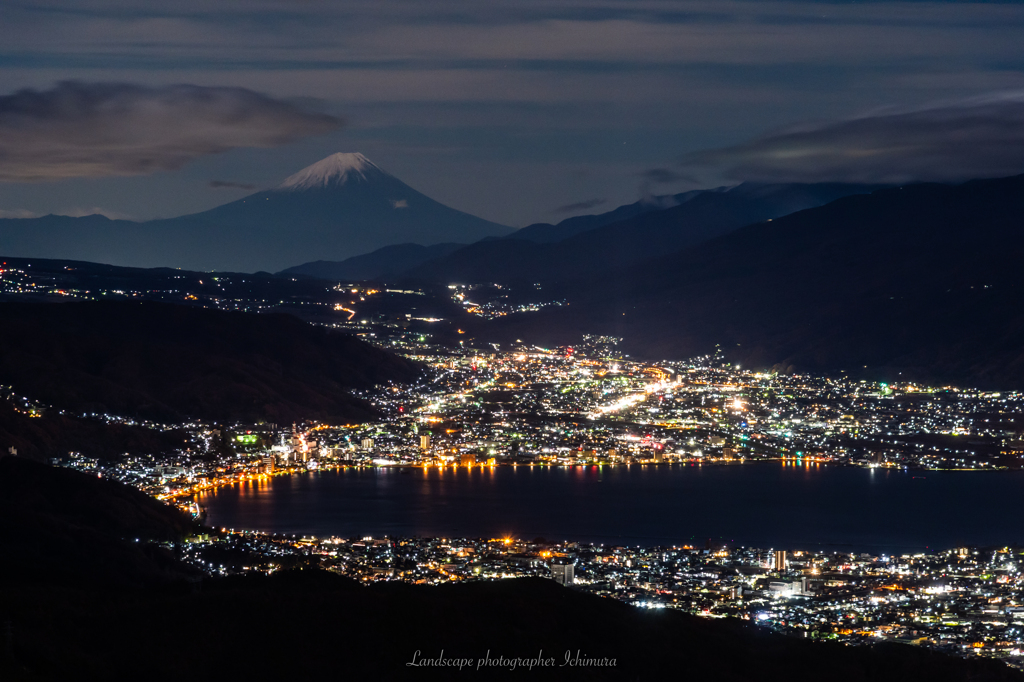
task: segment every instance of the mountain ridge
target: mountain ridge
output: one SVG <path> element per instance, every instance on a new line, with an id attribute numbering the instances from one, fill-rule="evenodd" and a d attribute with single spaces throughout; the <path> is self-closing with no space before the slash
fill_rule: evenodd
<path id="1" fill-rule="evenodd" d="M 428 261 L 446 256 L 468 245 L 462 244 L 444 243 L 427 246 L 409 243 L 386 246 L 366 254 L 352 257 L 343 261 L 318 260 L 291 267 L 276 274 L 284 276 L 295 275 L 328 279 L 372 280 L 398 276 L 405 271 L 418 266 Z"/>
<path id="2" fill-rule="evenodd" d="M 180 423 L 194 417 L 214 420 L 287 422 L 312 418 L 339 423 L 365 421 L 378 415 L 370 405 L 349 392 L 382 383 L 415 381 L 421 366 L 345 334 L 308 324 L 290 315 L 277 313 L 259 315 L 153 302 L 123 301 L 78 301 L 63 303 L 0 302 L 0 308 L 0 382 L 47 404 L 76 413 L 106 413 Z"/>
<path id="3" fill-rule="evenodd" d="M 719 343 L 729 360 L 750 368 L 846 374 L 876 380 L 908 380 L 941 385 L 946 382 L 999 391 L 1024 388 L 1024 315 L 1018 312 L 1024 289 L 1013 274 L 1024 255 L 1024 175 L 1020 176 L 950 185 L 930 183 L 883 189 L 864 195 L 852 195 L 767 222 L 753 224 L 687 249 L 602 278 L 594 277 L 567 285 L 558 292 L 572 303 L 555 314 L 512 315 L 488 326 L 493 340 L 513 339 L 528 334 L 546 343 L 575 343 L 583 332 L 623 336 L 626 352 L 646 357 L 685 358 L 712 352 Z"/>
<path id="4" fill-rule="evenodd" d="M 695 190 L 677 194 L 646 197 L 630 204 L 625 204 L 605 213 L 573 216 L 555 224 L 543 223 L 535 223 L 524 227 L 503 238 L 509 239 L 518 239 L 542 243 L 552 243 L 561 241 L 580 233 L 647 213 L 659 211 L 677 206 L 704 193 L 727 191 L 729 186 L 711 189 Z"/>
<path id="5" fill-rule="evenodd" d="M 499 282 L 509 284 L 565 281 L 599 272 L 609 273 L 666 253 L 693 246 L 746 225 L 826 203 L 839 197 L 872 191 L 878 186 L 837 183 L 790 183 L 773 185 L 746 183 L 731 188 L 702 191 L 667 209 L 639 214 L 577 233 L 553 244 L 540 244 L 511 235 L 504 239 L 477 242 L 444 257 L 427 262 L 406 272 L 409 277 L 444 283 Z"/>
<path id="6" fill-rule="evenodd" d="M 11 256 L 90 261 L 137 267 L 180 267 L 188 270 L 249 272 L 276 271 L 315 259 L 343 259 L 395 243 L 472 242 L 490 235 L 503 235 L 512 229 L 462 212 L 431 199 L 373 164 L 364 155 L 337 153 L 298 171 L 272 190 L 264 190 L 202 212 L 171 218 L 139 222 L 49 217 L 41 218 L 0 219 L 0 253 Z"/>

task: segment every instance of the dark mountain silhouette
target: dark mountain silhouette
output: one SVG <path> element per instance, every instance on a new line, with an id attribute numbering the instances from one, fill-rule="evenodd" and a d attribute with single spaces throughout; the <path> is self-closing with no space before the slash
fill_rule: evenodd
<path id="1" fill-rule="evenodd" d="M 0 252 L 10 256 L 74 259 L 122 265 L 146 267 L 163 266 L 241 272 L 274 271 L 318 258 L 341 260 L 390 244 L 409 243 L 473 242 L 486 236 L 507 233 L 511 229 L 449 208 L 409 187 L 359 154 L 337 153 L 289 177 L 280 186 L 198 214 L 146 222 L 112 221 L 96 216 L 75 219 L 51 216 L 35 219 L 0 219 Z"/>
<path id="2" fill-rule="evenodd" d="M 149 543 L 181 540 L 199 528 L 188 515 L 129 486 L 93 475 L 30 461 L 22 457 L 0 457 L 0 535 L 4 548 L 4 559 L 0 564 L 0 581 L 9 589 L 15 584 L 49 583 L 67 587 L 101 586 L 106 588 L 160 584 L 169 581 L 199 579 L 199 572 L 177 561 L 169 552 Z"/>
<path id="3" fill-rule="evenodd" d="M 393 278 L 432 260 L 442 258 L 469 245 L 450 243 L 425 246 L 417 244 L 400 244 L 383 247 L 372 252 L 340 261 L 314 261 L 282 270 L 279 275 L 298 275 L 331 279 L 367 280 Z M 486 237 L 480 241 L 486 243 L 501 240 L 518 240 L 542 244 L 559 242 L 571 236 L 644 214 L 663 210 L 683 203 L 703 193 L 722 191 L 727 188 L 716 190 L 697 190 L 681 194 L 652 197 L 620 207 L 602 214 L 576 216 L 562 221 L 555 225 L 544 223 L 532 224 L 503 237 Z"/>
<path id="4" fill-rule="evenodd" d="M 351 396 L 349 390 L 379 383 L 414 381 L 420 367 L 357 339 L 280 314 L 255 315 L 148 302 L 79 302 L 60 304 L 0 302 L 0 384 L 11 385 L 17 393 L 75 413 L 106 413 L 176 422 L 191 418 L 283 422 L 307 419 L 354 422 L 374 416 L 368 404 Z"/>
<path id="5" fill-rule="evenodd" d="M 605 332 L 625 337 L 627 351 L 648 356 L 682 358 L 707 353 L 720 343 L 729 359 L 749 367 L 835 372 L 842 370 L 874 378 L 951 382 L 1005 389 L 1024 389 L 1024 286 L 1017 274 L 1024 251 L 1024 176 L 951 185 L 925 184 L 880 190 L 868 195 L 851 196 L 769 222 L 751 225 L 688 250 L 604 278 L 579 281 L 561 291 L 572 303 L 553 314 L 518 315 L 496 323 L 493 330 L 503 339 L 529 333 L 546 342 L 576 342 L 580 333 Z"/>
<path id="6" fill-rule="evenodd" d="M 371 280 L 392 277 L 428 261 L 445 256 L 465 246 L 465 244 L 445 243 L 425 246 L 417 244 L 400 244 L 383 247 L 369 253 L 339 261 L 318 260 L 282 270 L 279 275 L 297 275 L 332 280 Z"/>
<path id="7" fill-rule="evenodd" d="M 695 190 L 674 195 L 647 197 L 631 204 L 624 205 L 605 213 L 576 216 L 563 220 L 556 224 L 538 223 L 524 227 L 503 238 L 524 240 L 539 243 L 555 243 L 580 233 L 648 213 L 659 211 L 676 206 L 705 193 L 726 191 L 730 188 L 723 187 L 710 190 Z"/>
<path id="8" fill-rule="evenodd" d="M 61 413 L 57 410 L 44 410 L 42 415 L 30 415 L 19 412 L 11 402 L 0 399 L 0 453 L 7 453 L 9 448 L 15 448 L 19 456 L 37 460 L 66 456 L 68 452 L 79 452 L 87 456 L 105 459 L 117 459 L 125 454 L 138 455 L 156 455 L 185 449 L 188 445 L 185 432 L 176 430 L 166 431 L 119 423 L 108 423 L 99 419 L 83 418 Z"/>
<path id="9" fill-rule="evenodd" d="M 225 298 L 238 300 L 280 302 L 316 301 L 325 302 L 331 299 L 323 282 L 310 279 L 275 275 L 265 272 L 249 273 L 209 273 L 170 268 L 134 268 L 82 261 L 0 256 L 0 272 L 6 269 L 21 270 L 45 285 L 47 290 L 64 290 L 80 296 L 93 296 L 103 291 L 104 300 L 153 300 L 184 304 L 201 299 Z M 29 288 L 32 293 L 0 293 L 0 300 L 22 301 L 29 297 L 36 298 L 44 295 Z M 66 298 L 56 295 L 47 300 L 65 302 Z"/>
<path id="10" fill-rule="evenodd" d="M 538 244 L 512 235 L 506 239 L 479 242 L 409 270 L 406 274 L 412 277 L 444 282 L 489 282 L 512 283 L 549 282 L 605 273 L 699 243 L 757 221 L 778 217 L 809 207 L 822 205 L 839 197 L 871 191 L 875 187 L 834 183 L 767 185 L 746 183 L 729 189 L 690 193 L 683 203 L 663 210 L 644 212 L 630 218 L 573 234 L 555 243 Z"/>
<path id="11" fill-rule="evenodd" d="M 347 678 L 393 680 L 455 680 L 476 678 L 491 680 L 599 680 L 698 679 L 713 682 L 828 679 L 833 682 L 905 682 L 910 679 L 937 682 L 1019 682 L 1024 676 L 1001 661 L 977 657 L 966 659 L 900 644 L 853 646 L 809 641 L 763 631 L 744 621 L 706 619 L 670 610 L 650 611 L 564 588 L 547 579 L 530 579 L 423 586 L 388 583 L 364 587 L 340 576 L 305 569 L 245 578 L 203 582 L 202 591 L 48 594 L 37 589 L 11 596 L 9 612 L 18 636 L 11 657 L 29 679 L 129 679 L 141 669 L 152 680 L 301 679 L 333 677 L 341 667 Z M 488 653 L 491 658 L 554 659 L 550 667 L 475 666 Z M 434 668 L 423 662 L 443 655 L 443 659 L 474 659 L 471 666 Z M 605 667 L 564 665 L 578 654 L 582 658 L 605 658 L 616 663 Z M 257 654 L 241 654 L 278 625 L 273 644 L 263 644 Z M 407 666 L 416 659 L 423 667 Z"/>
<path id="12" fill-rule="evenodd" d="M 143 224 L 125 220 L 113 220 L 101 215 L 92 215 L 81 217 L 48 215 L 37 218 L 0 218 L 0 251 L 9 256 L 21 256 L 31 258 L 68 258 L 99 263 L 135 264 L 143 254 L 142 246 L 148 234 Z"/>

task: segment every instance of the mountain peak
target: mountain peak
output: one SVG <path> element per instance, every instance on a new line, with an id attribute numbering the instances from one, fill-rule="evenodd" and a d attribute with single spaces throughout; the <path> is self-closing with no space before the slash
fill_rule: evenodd
<path id="1" fill-rule="evenodd" d="M 344 153 L 340 152 L 331 155 L 303 169 L 284 180 L 276 189 L 280 191 L 294 191 L 324 188 L 343 185 L 350 181 L 357 182 L 364 182 L 375 176 L 379 177 L 389 175 L 360 153 Z"/>

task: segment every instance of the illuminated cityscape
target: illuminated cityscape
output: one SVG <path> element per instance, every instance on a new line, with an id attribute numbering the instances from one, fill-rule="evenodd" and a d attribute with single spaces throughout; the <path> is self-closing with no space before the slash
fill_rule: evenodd
<path id="1" fill-rule="evenodd" d="M 452 286 L 442 293 L 344 283 L 310 292 L 301 300 L 258 298 L 239 290 L 245 276 L 224 275 L 207 282 L 184 282 L 179 289 L 77 291 L 23 266 L 4 270 L 5 290 L 25 296 L 181 298 L 196 305 L 243 310 L 301 309 L 318 324 L 345 330 L 420 363 L 426 370 L 416 383 L 388 385 L 357 393 L 381 415 L 367 423 L 157 423 L 108 414 L 75 415 L 105 422 L 187 433 L 187 447 L 180 451 L 107 460 L 74 451 L 54 462 L 122 481 L 203 517 L 197 495 L 224 486 L 262 486 L 272 477 L 326 469 L 411 467 L 447 470 L 496 467 L 719 466 L 772 461 L 795 467 L 854 467 L 975 472 L 1019 469 L 1024 461 L 1024 394 L 746 370 L 719 354 L 682 361 L 643 362 L 621 354 L 618 337 L 588 335 L 572 347 L 544 348 L 528 345 L 470 347 L 458 332 L 459 314 L 491 318 L 514 311 L 503 288 Z M 311 563 L 363 582 L 395 580 L 423 584 L 538 576 L 645 608 L 672 608 L 711 618 L 737 618 L 801 637 L 857 644 L 892 640 L 956 653 L 996 657 L 1020 667 L 1024 642 L 1024 595 L 1020 549 L 964 547 L 895 555 L 810 551 L 796 547 L 756 549 L 708 541 L 704 546 L 660 547 L 599 545 L 556 540 L 373 537 L 294 538 L 223 528 L 189 543 L 185 558 L 211 575 L 266 573 Z M 35 417 L 54 409 L 5 386 L 2 396 L 20 413 Z M 455 343 L 433 342 L 446 324 L 453 328 Z M 456 306 L 442 313 L 423 304 L 447 298 Z"/>
<path id="2" fill-rule="evenodd" d="M 954 548 L 938 552 L 895 556 L 760 549 L 741 547 L 627 547 L 517 539 L 413 538 L 291 538 L 247 532 L 226 532 L 217 537 L 195 538 L 186 553 L 190 561 L 214 575 L 274 571 L 311 564 L 366 582 L 397 580 L 420 584 L 546 576 L 580 590 L 650 609 L 678 609 L 707 618 L 737 618 L 802 638 L 834 640 L 853 645 L 890 641 L 938 649 L 949 653 L 999 658 L 1017 667 L 1024 667 L 1024 550 L 1017 548 Z"/>
<path id="3" fill-rule="evenodd" d="M 901 682 L 1024 682 L 1024 282 L 1018 274 L 1024 253 L 1024 3 L 999 0 L 728 2 L 605 0 L 598 2 L 75 2 L 0 2 L 0 327 L 0 671 L 0 680 L 466 679 Z"/>
<path id="4" fill-rule="evenodd" d="M 712 465 L 775 460 L 810 466 L 850 466 L 981 471 L 1020 468 L 1023 454 L 1024 396 L 1017 394 L 748 372 L 706 357 L 687 362 L 644 363 L 607 355 L 615 340 L 600 336 L 571 349 L 446 350 L 400 342 L 409 356 L 432 369 L 414 385 L 385 387 L 362 394 L 384 417 L 358 425 L 186 424 L 146 426 L 189 431 L 193 448 L 166 457 L 125 458 L 109 474 L 160 496 L 176 497 L 254 477 L 338 466 L 390 467 L 543 466 L 694 463 Z M 105 467 L 99 460 L 73 454 L 67 461 L 78 468 Z M 230 443 L 229 455 L 209 458 L 213 441 Z M 22 410 L 46 410 L 21 398 Z M 110 421 L 127 421 L 112 415 L 93 415 Z"/>
<path id="5" fill-rule="evenodd" d="M 75 452 L 54 462 L 123 481 L 202 517 L 194 494 L 229 485 L 264 485 L 268 477 L 329 468 L 404 468 L 644 466 L 723 466 L 769 460 L 798 467 L 861 467 L 989 471 L 1021 467 L 1023 406 L 1021 394 L 746 371 L 712 355 L 683 362 L 637 362 L 616 352 L 619 338 L 590 336 L 571 348 L 542 349 L 523 345 L 506 350 L 433 346 L 418 333 L 400 332 L 378 344 L 403 353 L 429 368 L 416 384 L 383 386 L 361 394 L 382 416 L 363 424 L 141 424 L 153 429 L 180 429 L 189 433 L 189 448 L 173 454 L 103 460 Z M 996 657 L 1020 667 L 1024 642 L 1024 585 L 1019 566 L 1024 557 L 1020 549 L 963 547 L 894 556 L 726 546 L 634 547 L 547 541 L 374 537 L 352 539 L 272 536 L 248 530 L 226 530 L 192 539 L 186 558 L 212 575 L 273 571 L 311 563 L 365 582 L 391 580 L 423 584 L 543 576 L 578 589 L 648 608 L 672 608 L 711 618 L 734 617 L 801 637 L 857 644 L 891 640 L 957 653 Z M 7 390 L 6 398 L 26 414 L 42 414 L 49 408 Z M 113 415 L 90 415 L 109 422 L 132 422 Z"/>

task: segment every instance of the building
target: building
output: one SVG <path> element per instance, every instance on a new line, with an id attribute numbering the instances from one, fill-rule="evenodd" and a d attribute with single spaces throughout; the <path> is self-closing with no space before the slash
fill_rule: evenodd
<path id="1" fill-rule="evenodd" d="M 366 450 L 372 450 L 374 446 L 374 441 L 370 438 L 364 438 L 361 442 L 361 447 Z"/>
<path id="2" fill-rule="evenodd" d="M 425 434 L 420 436 L 420 448 L 423 450 L 429 450 L 431 442 L 431 438 L 429 434 Z"/>
<path id="3" fill-rule="evenodd" d="M 550 566 L 552 577 L 558 584 L 565 586 L 573 585 L 574 579 L 574 565 L 571 563 L 552 563 Z"/>
<path id="4" fill-rule="evenodd" d="M 778 572 L 782 572 L 786 571 L 788 566 L 787 555 L 786 550 L 776 550 L 774 553 L 774 570 Z"/>
<path id="5" fill-rule="evenodd" d="M 771 581 L 769 584 L 769 593 L 773 596 L 781 598 L 786 598 L 800 596 L 804 596 L 808 594 L 807 587 L 807 578 L 803 576 L 800 580 L 790 581 Z"/>

